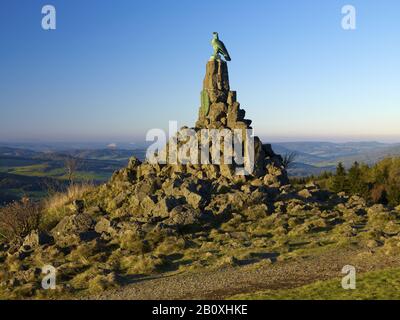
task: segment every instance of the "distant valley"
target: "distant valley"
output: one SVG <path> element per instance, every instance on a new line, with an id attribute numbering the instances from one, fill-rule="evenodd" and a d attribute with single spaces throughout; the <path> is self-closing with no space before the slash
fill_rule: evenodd
<path id="1" fill-rule="evenodd" d="M 400 144 L 388 144 L 376 142 L 354 142 L 342 143 L 320 142 L 288 142 L 286 143 L 273 143 L 272 146 L 275 152 L 282 155 L 294 152 L 296 155 L 294 164 L 289 170 L 290 176 L 306 176 L 319 174 L 325 171 L 333 171 L 340 161 L 348 168 L 356 161 L 371 165 L 387 157 L 400 155 Z"/>
<path id="2" fill-rule="evenodd" d="M 136 152 L 129 150 L 97 149 L 99 150 L 88 149 L 82 150 L 75 149 L 60 151 L 49 151 L 43 152 L 30 149 L 26 149 L 7 147 L 0 147 L 0 205 L 19 199 L 23 196 L 27 196 L 33 198 L 39 198 L 46 195 L 50 189 L 54 191 L 61 190 L 69 183 L 66 165 L 67 159 L 75 159 L 76 163 L 76 171 L 73 176 L 75 182 L 88 182 L 96 184 L 104 182 L 108 180 L 114 171 L 126 166 L 128 159 L 135 154 L 139 157 L 144 157 L 144 151 L 139 150 Z"/>
<path id="3" fill-rule="evenodd" d="M 134 155 L 142 161 L 145 157 L 145 147 L 133 147 L 129 145 L 121 145 L 130 149 L 116 148 L 107 148 L 105 144 L 78 146 L 72 145 L 37 145 L 33 144 L 15 145 L 8 144 L 0 147 L 0 204 L 15 200 L 25 195 L 35 198 L 46 194 L 50 186 L 55 189 L 64 187 L 68 182 L 67 172 L 65 164 L 66 159 L 72 158 L 77 159 L 77 168 L 74 177 L 76 181 L 89 181 L 96 184 L 107 181 L 115 170 L 125 167 L 129 158 Z M 325 171 L 334 171 L 338 162 L 342 162 L 348 167 L 355 161 L 372 164 L 388 156 L 400 156 L 400 144 L 388 144 L 376 142 L 358 142 L 342 143 L 320 142 L 286 142 L 284 143 L 273 143 L 272 146 L 275 152 L 282 155 L 295 154 L 295 160 L 289 168 L 289 175 L 299 177 L 304 176 L 317 175 Z"/>

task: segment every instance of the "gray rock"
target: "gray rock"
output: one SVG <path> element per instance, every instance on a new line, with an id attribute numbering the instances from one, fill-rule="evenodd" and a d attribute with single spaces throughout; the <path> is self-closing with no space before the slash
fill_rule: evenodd
<path id="1" fill-rule="evenodd" d="M 132 170 L 135 169 L 142 164 L 140 160 L 133 156 L 133 157 L 130 158 L 128 164 L 127 168 Z"/>
<path id="2" fill-rule="evenodd" d="M 87 214 L 83 213 L 69 216 L 63 218 L 51 232 L 57 244 L 62 247 L 66 247 L 78 244 L 81 240 L 86 241 L 92 239 L 96 236 L 94 229 L 94 222 L 92 218 Z"/>
<path id="3" fill-rule="evenodd" d="M 308 199 L 313 197 L 312 192 L 311 194 L 310 190 L 306 189 L 304 189 L 300 191 L 299 190 L 298 195 L 301 197 L 305 199 Z"/>
<path id="4" fill-rule="evenodd" d="M 83 213 L 85 204 L 83 200 L 74 200 L 73 203 L 75 209 L 77 213 Z"/>
<path id="5" fill-rule="evenodd" d="M 183 227 L 192 225 L 199 224 L 203 217 L 203 215 L 201 211 L 192 207 L 188 205 L 181 205 L 176 207 L 172 210 L 170 214 L 170 218 L 165 221 L 165 223 L 175 225 L 179 227 Z"/>
<path id="6" fill-rule="evenodd" d="M 95 231 L 100 234 L 104 233 L 108 233 L 108 234 L 112 233 L 113 229 L 112 227 L 111 229 L 111 223 L 108 219 L 104 218 L 101 218 L 97 223 L 95 226 Z"/>
<path id="7" fill-rule="evenodd" d="M 23 241 L 21 249 L 24 251 L 28 251 L 33 250 L 40 246 L 45 245 L 53 244 L 55 242 L 54 241 L 53 237 L 48 234 L 44 232 L 34 231 L 32 231 L 29 235 L 25 237 L 24 241 Z"/>

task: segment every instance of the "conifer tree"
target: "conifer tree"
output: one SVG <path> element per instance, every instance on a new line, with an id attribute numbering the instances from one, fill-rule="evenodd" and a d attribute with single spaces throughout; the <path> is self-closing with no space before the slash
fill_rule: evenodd
<path id="1" fill-rule="evenodd" d="M 364 176 L 361 168 L 359 163 L 358 162 L 354 162 L 353 166 L 349 169 L 348 176 L 348 183 L 349 193 L 353 195 L 359 195 L 364 197 L 368 197 L 368 185 L 366 181 L 364 181 Z"/>
<path id="2" fill-rule="evenodd" d="M 346 170 L 341 162 L 340 161 L 336 169 L 336 173 L 333 178 L 333 182 L 332 191 L 336 193 L 343 192 L 348 192 Z"/>

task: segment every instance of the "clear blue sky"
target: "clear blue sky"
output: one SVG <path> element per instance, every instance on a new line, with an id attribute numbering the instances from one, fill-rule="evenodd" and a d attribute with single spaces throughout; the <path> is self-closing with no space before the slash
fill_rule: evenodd
<path id="1" fill-rule="evenodd" d="M 210 42 L 212 31 L 218 31 L 233 58 L 229 66 L 232 90 L 238 90 L 238 98 L 253 123 L 257 134 L 269 141 L 296 140 L 361 140 L 400 141 L 400 2 L 396 0 L 282 0 L 278 1 L 258 0 L 204 0 L 198 1 L 176 0 L 143 1 L 127 0 L 2 0 L 0 6 L 0 141 L 137 141 L 151 128 L 167 128 L 169 120 L 178 120 L 180 125 L 193 125 L 196 120 L 205 65 L 212 52 Z M 57 8 L 57 31 L 44 31 L 41 27 L 41 7 L 51 3 Z M 348 3 L 357 8 L 357 31 L 346 31 L 341 28 L 341 7 Z"/>

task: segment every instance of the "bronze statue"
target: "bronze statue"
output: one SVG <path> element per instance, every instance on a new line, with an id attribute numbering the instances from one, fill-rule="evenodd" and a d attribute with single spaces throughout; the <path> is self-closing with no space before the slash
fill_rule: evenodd
<path id="1" fill-rule="evenodd" d="M 231 61 L 231 59 L 227 50 L 223 42 L 220 40 L 217 32 L 213 32 L 213 39 L 211 43 L 213 47 L 214 51 L 214 56 L 213 54 L 212 59 L 216 60 L 220 60 L 221 59 L 220 55 L 221 53 L 224 57 L 226 61 Z"/>

